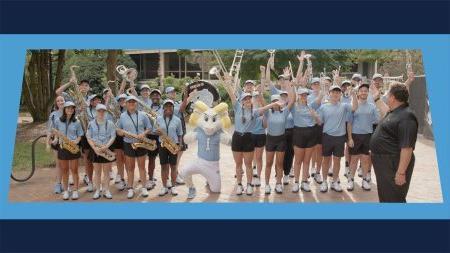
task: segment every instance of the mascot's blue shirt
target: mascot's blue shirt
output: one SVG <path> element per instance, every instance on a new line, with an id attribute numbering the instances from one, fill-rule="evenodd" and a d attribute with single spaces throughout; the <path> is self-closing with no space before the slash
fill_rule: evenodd
<path id="1" fill-rule="evenodd" d="M 220 135 L 222 132 L 222 130 L 216 132 L 212 135 L 208 136 L 204 131 L 204 130 L 198 127 L 194 130 L 197 134 L 198 148 L 197 156 L 201 158 L 208 161 L 219 161 L 220 157 Z"/>

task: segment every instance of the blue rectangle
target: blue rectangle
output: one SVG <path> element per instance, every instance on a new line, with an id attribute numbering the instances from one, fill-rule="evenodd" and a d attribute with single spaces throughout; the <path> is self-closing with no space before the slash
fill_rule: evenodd
<path id="1" fill-rule="evenodd" d="M 0 166 L 0 218 L 5 219 L 146 219 L 420 219 L 450 219 L 450 205 L 448 201 L 450 188 L 449 154 L 448 142 L 450 138 L 447 128 L 450 124 L 448 96 L 450 89 L 448 74 L 450 67 L 450 35 L 0 35 L 0 73 L 4 95 L 0 102 L 0 107 L 8 109 L 0 111 L 0 129 L 2 144 L 0 148 Z M 151 49 L 195 48 L 246 48 L 261 49 L 265 48 L 354 49 L 403 49 L 412 48 L 422 50 L 431 108 L 442 190 L 444 203 L 438 204 L 385 204 L 381 205 L 364 203 L 327 204 L 297 203 L 187 203 L 70 203 L 8 203 L 9 177 L 11 170 L 20 97 L 25 58 L 25 50 L 30 48 L 103 49 L 128 48 Z"/>

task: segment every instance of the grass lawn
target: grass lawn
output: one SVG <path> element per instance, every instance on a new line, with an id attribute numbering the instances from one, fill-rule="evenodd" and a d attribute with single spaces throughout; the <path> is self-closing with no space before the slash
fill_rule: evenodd
<path id="1" fill-rule="evenodd" d="M 15 147 L 13 163 L 13 170 L 27 170 L 31 169 L 31 149 L 32 143 L 28 141 L 24 141 L 16 140 Z M 45 144 L 37 141 L 35 149 L 36 166 L 37 168 L 42 167 L 51 167 L 55 166 L 55 163 L 52 152 L 47 152 L 45 149 Z"/>

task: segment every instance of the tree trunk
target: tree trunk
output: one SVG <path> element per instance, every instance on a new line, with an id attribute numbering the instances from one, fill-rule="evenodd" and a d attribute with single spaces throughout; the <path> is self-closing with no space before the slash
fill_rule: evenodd
<path id="1" fill-rule="evenodd" d="M 121 50 L 108 50 L 106 59 L 107 71 L 107 81 L 115 81 L 116 78 L 115 73 L 116 70 L 115 70 L 117 63 L 117 57 L 120 51 Z M 117 90 L 117 86 L 113 82 L 109 83 L 109 87 L 110 87 L 113 93 L 113 94 L 117 94 L 118 88 Z"/>
<path id="2" fill-rule="evenodd" d="M 31 53 L 30 61 L 24 75 L 22 87 L 23 93 L 24 103 L 33 118 L 33 121 L 38 123 L 45 122 L 48 118 L 49 113 L 55 97 L 55 84 L 61 82 L 62 68 L 65 61 L 65 50 L 59 50 L 58 55 L 57 66 L 55 78 L 55 83 L 52 82 L 52 75 L 51 71 L 52 67 L 52 55 L 51 50 L 44 49 L 46 50 L 33 50 Z"/>

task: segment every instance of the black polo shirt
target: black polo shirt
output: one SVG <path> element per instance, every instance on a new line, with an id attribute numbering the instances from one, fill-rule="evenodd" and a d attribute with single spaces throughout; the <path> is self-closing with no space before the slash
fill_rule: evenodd
<path id="1" fill-rule="evenodd" d="M 370 145 L 371 152 L 375 154 L 380 154 L 399 155 L 402 148 L 412 147 L 414 149 L 417 138 L 418 122 L 416 117 L 407 104 L 404 104 L 389 112 L 386 115 L 379 123 L 371 138 Z"/>

